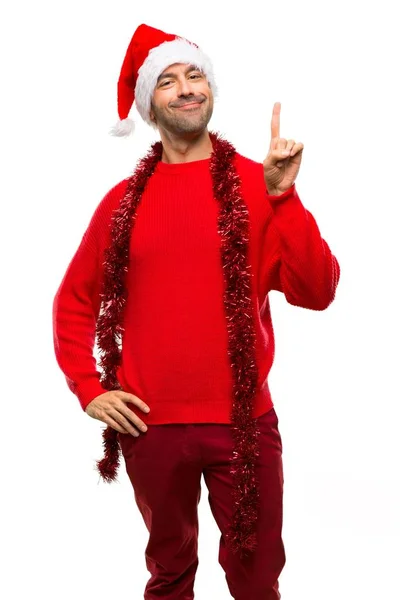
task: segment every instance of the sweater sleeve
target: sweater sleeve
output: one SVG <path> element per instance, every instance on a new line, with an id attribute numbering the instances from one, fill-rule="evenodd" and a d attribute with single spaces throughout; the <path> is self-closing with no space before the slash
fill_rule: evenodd
<path id="1" fill-rule="evenodd" d="M 338 261 L 321 235 L 314 216 L 302 205 L 294 183 L 290 188 L 280 195 L 269 195 L 266 190 L 265 195 L 271 209 L 265 233 L 264 252 L 264 269 L 265 291 L 276 290 L 282 292 L 289 304 L 313 310 L 325 310 L 334 299 L 340 276 L 340 269 Z"/>
<path id="2" fill-rule="evenodd" d="M 120 188 L 119 184 L 108 192 L 97 207 L 54 297 L 52 313 L 54 350 L 58 365 L 63 372 L 70 390 L 76 395 L 83 410 L 97 396 L 107 391 L 100 385 L 100 376 L 93 353 L 96 333 L 96 322 L 100 312 L 100 294 L 103 277 L 103 252 L 110 239 L 110 221 L 115 199 Z"/>

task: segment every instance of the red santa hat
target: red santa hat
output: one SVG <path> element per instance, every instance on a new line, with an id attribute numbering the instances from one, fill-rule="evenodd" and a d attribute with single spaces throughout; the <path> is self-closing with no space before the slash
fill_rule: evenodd
<path id="1" fill-rule="evenodd" d="M 160 74 L 169 66 L 176 63 L 193 64 L 203 72 L 208 80 L 214 97 L 218 94 L 212 65 L 210 60 L 198 46 L 185 38 L 164 32 L 142 23 L 136 30 L 129 44 L 122 66 L 118 82 L 118 108 L 119 122 L 109 131 L 114 136 L 128 136 L 134 131 L 134 121 L 128 117 L 130 109 L 135 99 L 136 108 L 145 122 L 155 129 L 156 125 L 150 118 L 151 100 Z"/>

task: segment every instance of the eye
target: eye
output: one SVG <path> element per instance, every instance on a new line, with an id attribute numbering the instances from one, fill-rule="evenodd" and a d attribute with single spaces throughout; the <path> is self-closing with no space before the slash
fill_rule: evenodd
<path id="1" fill-rule="evenodd" d="M 168 84 L 169 82 L 170 84 L 170 80 L 166 80 L 166 81 L 162 83 L 160 87 L 162 87 Z M 192 77 L 200 78 L 202 76 L 197 74 L 193 74 L 189 77 L 191 78 Z"/>

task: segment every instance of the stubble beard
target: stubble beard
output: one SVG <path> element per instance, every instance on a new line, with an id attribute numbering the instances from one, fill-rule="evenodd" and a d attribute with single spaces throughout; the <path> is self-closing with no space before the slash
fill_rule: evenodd
<path id="1" fill-rule="evenodd" d="M 193 114 L 190 114 L 191 110 L 189 110 L 187 115 L 185 110 L 181 110 L 176 108 L 171 108 L 172 112 L 167 112 L 153 105 L 152 108 L 156 120 L 156 124 L 173 133 L 178 134 L 191 133 L 204 130 L 207 126 L 211 118 L 213 110 L 212 104 L 205 100 L 198 109 L 195 110 Z"/>

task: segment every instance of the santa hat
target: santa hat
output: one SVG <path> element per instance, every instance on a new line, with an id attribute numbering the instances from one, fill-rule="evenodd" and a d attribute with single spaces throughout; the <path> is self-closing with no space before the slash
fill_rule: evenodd
<path id="1" fill-rule="evenodd" d="M 214 97 L 217 96 L 218 91 L 215 81 L 212 65 L 210 60 L 197 45 L 184 38 L 161 31 L 145 24 L 140 24 L 136 30 L 129 44 L 122 66 L 118 82 L 118 108 L 119 122 L 109 131 L 114 136 L 128 136 L 134 131 L 134 122 L 128 115 L 134 100 L 137 110 L 145 122 L 156 130 L 156 124 L 150 119 L 151 101 L 159 75 L 169 66 L 176 63 L 193 64 L 203 72 L 208 80 Z"/>

